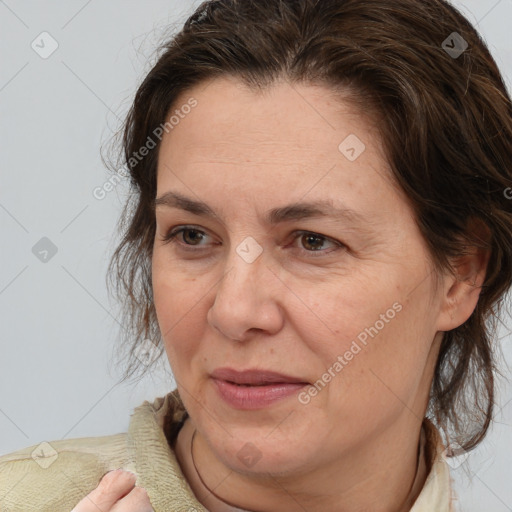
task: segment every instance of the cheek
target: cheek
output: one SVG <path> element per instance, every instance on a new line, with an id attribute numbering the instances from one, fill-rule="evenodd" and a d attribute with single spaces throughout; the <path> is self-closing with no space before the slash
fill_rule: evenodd
<path id="1" fill-rule="evenodd" d="M 339 340 L 337 346 L 330 349 L 324 374 L 319 378 L 322 382 L 330 379 L 324 399 L 331 411 L 338 411 L 333 415 L 353 425 L 372 424 L 376 418 L 391 418 L 402 412 L 405 408 L 414 409 L 418 392 L 423 384 L 425 370 L 434 333 L 429 331 L 430 320 L 426 309 L 422 310 L 419 303 L 402 303 L 396 301 L 386 306 L 365 309 L 365 322 L 359 316 L 357 329 L 345 316 L 345 322 L 351 326 L 350 335 Z"/>
<path id="2" fill-rule="evenodd" d="M 198 315 L 206 315 L 206 311 L 203 311 L 204 287 L 199 287 L 194 277 L 185 277 L 184 273 L 175 270 L 169 271 L 159 264 L 158 259 L 154 259 L 152 272 L 153 280 L 153 299 L 160 330 L 171 367 L 178 367 L 175 361 L 184 361 L 191 358 L 196 351 L 202 336 L 203 324 L 197 321 Z"/>
<path id="3" fill-rule="evenodd" d="M 168 324 L 170 322 L 171 326 L 165 325 L 168 329 L 174 324 L 181 322 L 193 305 L 200 303 L 201 299 L 204 294 L 204 289 L 195 276 L 192 276 L 178 265 L 177 262 L 171 260 L 167 257 L 165 246 L 154 250 L 152 265 L 152 277 L 153 297 L 160 324 L 163 331 L 164 323 Z"/>
<path id="4" fill-rule="evenodd" d="M 323 400 L 336 401 L 342 409 L 351 404 L 378 405 L 379 396 L 397 401 L 393 394 L 395 389 L 398 396 L 406 396 L 414 386 L 418 386 L 424 369 L 433 337 L 433 313 L 429 307 L 426 297 L 428 290 L 419 290 L 418 294 L 409 296 L 400 290 L 409 288 L 400 285 L 406 277 L 387 275 L 387 282 L 382 277 L 350 284 L 342 283 L 333 291 L 324 293 L 315 315 L 309 314 L 301 320 L 300 332 L 314 354 L 317 362 L 315 369 L 319 381 L 317 388 L 324 386 L 328 391 Z"/>
<path id="5" fill-rule="evenodd" d="M 389 330 L 389 326 L 399 318 L 401 307 L 397 300 L 397 295 L 389 292 L 397 287 L 383 286 L 382 282 L 373 278 L 364 279 L 352 277 L 339 280 L 308 299 L 313 306 L 301 316 L 301 331 L 304 335 L 315 347 L 315 352 L 322 355 L 321 359 L 325 364 L 334 362 L 339 355 L 351 350 L 358 353 L 374 338 Z M 380 289 L 376 288 L 375 283 L 379 283 Z M 360 350 L 355 345 L 356 343 L 360 345 Z M 347 354 L 347 358 L 351 358 L 351 354 Z"/>

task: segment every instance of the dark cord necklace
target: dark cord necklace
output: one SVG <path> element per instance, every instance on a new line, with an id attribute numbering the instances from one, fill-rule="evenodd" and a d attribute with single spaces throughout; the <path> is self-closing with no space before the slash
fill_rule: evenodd
<path id="1" fill-rule="evenodd" d="M 194 459 L 193 452 L 193 444 L 195 436 L 197 430 L 195 429 L 191 439 L 190 447 L 191 459 L 196 473 L 203 486 L 209 491 L 212 495 L 223 503 L 231 507 L 232 507 L 232 512 L 252 512 L 245 509 L 241 509 L 237 507 L 231 503 L 227 502 L 216 494 L 215 492 L 208 487 L 202 478 L 199 472 Z"/>

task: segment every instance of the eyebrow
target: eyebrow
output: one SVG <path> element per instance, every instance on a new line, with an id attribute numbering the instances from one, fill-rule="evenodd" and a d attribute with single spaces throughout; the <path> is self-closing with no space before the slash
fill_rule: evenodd
<path id="1" fill-rule="evenodd" d="M 332 217 L 338 220 L 355 224 L 366 224 L 369 222 L 362 214 L 350 209 L 335 205 L 332 200 L 318 200 L 311 202 L 297 202 L 281 207 L 275 208 L 269 211 L 265 219 L 268 224 L 273 225 L 283 222 L 301 220 L 308 218 L 328 217 Z M 174 208 L 183 210 L 198 216 L 209 217 L 218 217 L 210 206 L 203 202 L 194 200 L 176 192 L 168 192 L 153 201 L 153 211 L 160 207 Z"/>

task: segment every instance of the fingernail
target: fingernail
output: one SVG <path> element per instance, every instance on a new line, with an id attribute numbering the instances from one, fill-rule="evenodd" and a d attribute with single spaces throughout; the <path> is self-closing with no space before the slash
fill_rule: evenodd
<path id="1" fill-rule="evenodd" d="M 134 476 L 137 476 L 133 472 L 127 469 L 125 469 L 121 467 L 121 468 L 116 469 L 115 471 L 117 472 L 121 472 L 128 473 Z"/>

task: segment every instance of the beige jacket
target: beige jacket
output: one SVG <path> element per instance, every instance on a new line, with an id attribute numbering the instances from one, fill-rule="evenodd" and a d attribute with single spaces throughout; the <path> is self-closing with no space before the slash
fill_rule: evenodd
<path id="1" fill-rule="evenodd" d="M 207 511 L 197 500 L 183 475 L 174 453 L 167 440 L 174 440 L 187 415 L 177 390 L 161 398 L 156 398 L 153 403 L 146 401 L 133 411 L 128 432 L 109 436 L 59 440 L 28 447 L 0 457 L 0 512 L 69 512 L 90 492 L 96 487 L 104 474 L 113 469 L 122 468 L 132 471 L 137 475 L 136 485 L 146 489 L 155 512 L 202 512 Z M 410 512 L 451 512 L 451 484 L 448 465 L 442 457 L 443 448 L 438 432 L 429 421 L 425 419 L 427 448 L 434 461 L 426 483 Z"/>

